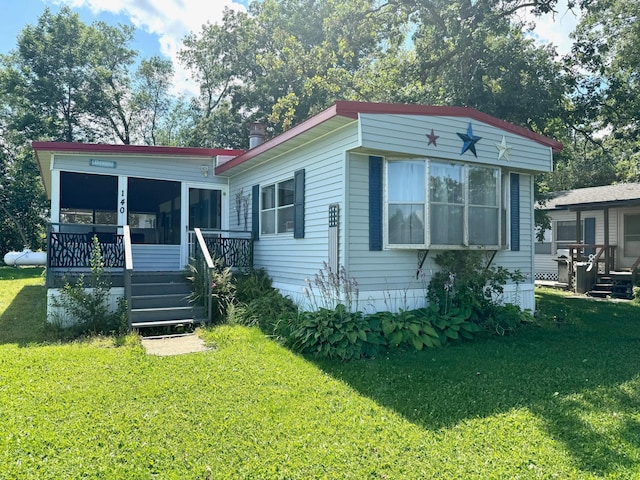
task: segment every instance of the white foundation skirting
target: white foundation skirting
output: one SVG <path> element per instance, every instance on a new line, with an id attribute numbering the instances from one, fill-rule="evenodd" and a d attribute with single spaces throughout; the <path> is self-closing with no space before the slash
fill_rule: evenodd
<path id="1" fill-rule="evenodd" d="M 426 290 L 420 289 L 373 291 L 360 292 L 358 299 L 352 299 L 350 311 L 361 311 L 366 314 L 382 311 L 388 311 L 396 313 L 400 310 L 412 310 L 426 306 Z M 528 310 L 535 313 L 535 300 L 534 285 L 529 283 L 517 285 L 505 285 L 501 298 L 495 298 L 500 303 L 511 303 L 517 305 L 523 310 Z M 316 294 L 315 298 L 309 298 L 303 291 L 303 287 L 273 282 L 273 287 L 278 289 L 283 295 L 289 297 L 305 311 L 311 311 L 319 307 L 332 307 L 324 298 Z M 334 300 L 334 304 L 346 302 Z"/>
<path id="2" fill-rule="evenodd" d="M 77 319 L 70 316 L 67 313 L 63 308 L 57 307 L 54 303 L 54 298 L 60 297 L 61 293 L 61 289 L 49 289 L 47 292 L 47 321 L 50 323 L 58 323 L 63 327 L 68 327 L 77 323 Z M 124 296 L 124 287 L 111 287 L 107 302 L 108 302 L 108 310 L 112 313 L 116 311 L 118 307 L 118 300 Z M 86 291 L 92 291 L 93 289 L 87 287 Z"/>

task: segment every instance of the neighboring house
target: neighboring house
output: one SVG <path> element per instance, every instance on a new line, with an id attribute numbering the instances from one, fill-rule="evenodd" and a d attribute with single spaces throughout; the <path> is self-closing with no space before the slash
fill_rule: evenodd
<path id="1" fill-rule="evenodd" d="M 551 220 L 551 230 L 545 231 L 543 242 L 536 242 L 535 249 L 536 280 L 557 282 L 570 284 L 574 288 L 585 290 L 582 286 L 576 287 L 572 278 L 575 271 L 575 265 L 565 271 L 565 262 L 561 258 L 567 258 L 569 262 L 584 262 L 595 265 L 590 269 L 594 274 L 591 279 L 592 283 L 597 283 L 596 274 L 630 277 L 640 264 L 640 182 L 578 189 L 553 193 L 541 207 L 547 211 Z"/>
<path id="2" fill-rule="evenodd" d="M 52 198 L 52 224 L 106 223 L 119 233 L 122 225 L 130 225 L 134 270 L 179 270 L 185 266 L 189 253 L 189 232 L 196 227 L 225 231 L 221 236 L 237 236 L 232 232 L 250 231 L 253 239 L 252 266 L 266 269 L 276 288 L 303 305 L 303 289 L 326 262 L 333 270 L 342 265 L 359 284 L 360 307 L 365 311 L 409 309 L 425 304 L 425 284 L 437 267 L 433 260 L 439 251 L 473 249 L 486 250 L 488 262 L 522 272 L 528 279 L 522 284 L 505 286 L 505 299 L 533 310 L 535 306 L 533 286 L 534 266 L 533 183 L 535 174 L 552 171 L 552 154 L 563 147 L 558 142 L 469 108 L 350 102 L 340 102 L 271 140 L 240 153 L 235 151 L 34 142 L 47 193 Z M 215 214 L 204 205 L 217 205 Z"/>

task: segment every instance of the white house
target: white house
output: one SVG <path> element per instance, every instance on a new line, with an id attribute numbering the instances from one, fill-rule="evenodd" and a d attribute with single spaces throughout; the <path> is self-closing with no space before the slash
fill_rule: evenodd
<path id="1" fill-rule="evenodd" d="M 546 209 L 551 221 L 551 229 L 544 232 L 544 240 L 535 243 L 535 278 L 540 281 L 564 284 L 580 291 L 598 294 L 598 288 L 593 292 L 593 287 L 602 287 L 603 294 L 630 294 L 634 276 L 640 263 L 640 183 L 626 183 L 554 192 L 546 202 L 539 207 Z M 577 263 L 589 263 L 591 275 L 586 277 L 587 285 L 576 285 L 574 277 Z"/>
<path id="2" fill-rule="evenodd" d="M 265 269 L 281 292 L 302 303 L 305 283 L 327 263 L 334 269 L 341 265 L 359 282 L 360 304 L 367 311 L 423 306 L 425 291 L 417 277 L 420 272 L 427 278 L 436 268 L 432 258 L 441 250 L 483 249 L 492 263 L 526 274 L 526 283 L 506 286 L 505 294 L 524 308 L 534 309 L 534 257 L 533 190 L 534 174 L 552 171 L 552 154 L 562 148 L 561 143 L 469 108 L 351 102 L 339 102 L 275 138 L 243 151 L 33 142 L 46 188 L 52 202 L 52 231 L 77 228 L 82 224 L 92 225 L 92 231 L 119 236 L 127 224 L 130 228 L 134 273 L 144 270 L 175 271 L 182 269 L 188 259 L 190 232 L 197 227 L 230 232 L 252 232 L 252 266 Z"/>

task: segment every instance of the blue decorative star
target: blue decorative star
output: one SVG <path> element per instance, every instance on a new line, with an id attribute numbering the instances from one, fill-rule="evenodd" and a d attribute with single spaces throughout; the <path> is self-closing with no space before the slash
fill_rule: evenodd
<path id="1" fill-rule="evenodd" d="M 474 145 L 483 137 L 473 136 L 472 126 L 470 122 L 466 134 L 460 133 L 456 133 L 463 141 L 463 146 L 461 151 L 461 155 L 462 155 L 469 150 L 473 153 L 476 158 L 477 156 L 476 150 Z"/>

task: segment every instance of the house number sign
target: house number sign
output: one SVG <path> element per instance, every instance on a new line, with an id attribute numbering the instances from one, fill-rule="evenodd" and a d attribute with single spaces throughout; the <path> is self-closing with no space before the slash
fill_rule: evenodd
<path id="1" fill-rule="evenodd" d="M 121 195 L 119 212 L 122 214 L 124 214 L 126 210 L 126 197 L 125 190 L 121 190 Z"/>

